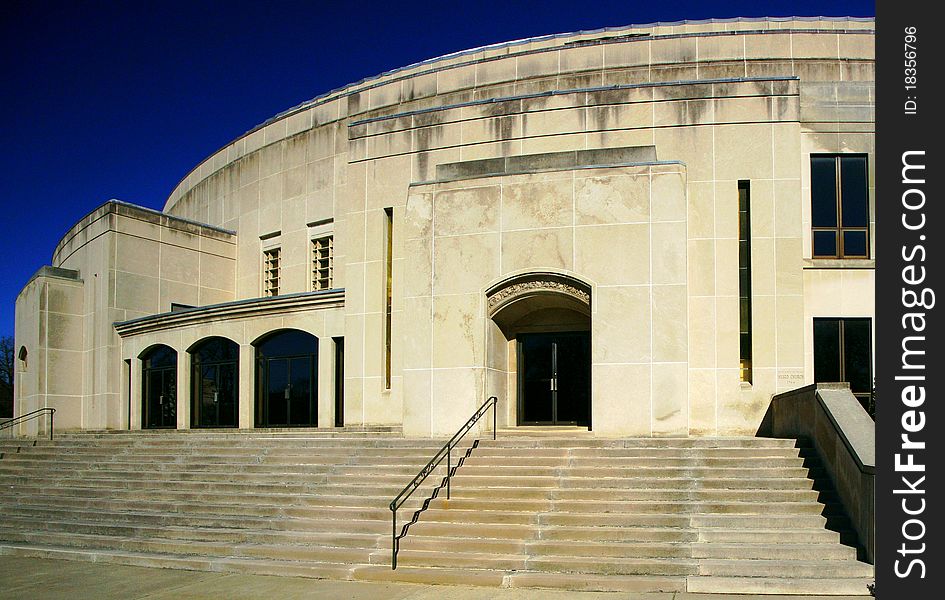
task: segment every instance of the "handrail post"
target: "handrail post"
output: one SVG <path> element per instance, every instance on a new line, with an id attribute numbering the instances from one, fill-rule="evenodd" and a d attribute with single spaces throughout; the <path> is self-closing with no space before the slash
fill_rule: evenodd
<path id="1" fill-rule="evenodd" d="M 497 397 L 493 395 L 493 407 L 492 405 L 493 411 L 493 440 L 496 441 L 497 425 Z"/>
<path id="2" fill-rule="evenodd" d="M 448 458 L 447 481 L 447 500 L 451 499 L 450 498 L 450 487 L 451 465 L 451 448 L 448 447 Z"/>
<path id="3" fill-rule="evenodd" d="M 53 409 L 50 413 L 50 426 L 49 437 L 50 441 L 53 441 L 54 427 L 54 419 L 55 409 Z"/>
<path id="4" fill-rule="evenodd" d="M 392 570 L 396 570 L 397 555 L 397 551 L 396 547 L 397 543 L 396 526 L 396 509 L 392 503 L 391 507 L 392 513 Z"/>

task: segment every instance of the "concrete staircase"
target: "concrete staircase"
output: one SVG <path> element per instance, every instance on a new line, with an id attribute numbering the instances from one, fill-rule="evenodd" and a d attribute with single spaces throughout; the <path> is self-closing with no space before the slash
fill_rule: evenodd
<path id="1" fill-rule="evenodd" d="M 0 442 L 0 553 L 91 560 L 177 568 L 357 579 L 596 590 L 867 595 L 873 567 L 858 561 L 844 518 L 813 454 L 790 440 L 747 438 L 602 440 L 576 433 L 500 434 L 498 441 L 483 439 L 453 480 L 450 501 L 442 491 L 402 541 L 398 570 L 390 571 L 390 501 L 441 445 L 443 441 L 403 439 L 394 432 L 197 432 L 68 434 L 52 442 Z M 441 468 L 397 515 L 403 524 L 444 475 Z"/>
<path id="2" fill-rule="evenodd" d="M 836 499 L 829 486 L 811 450 L 796 447 L 796 441 L 751 438 L 725 439 L 680 439 L 502 438 L 497 441 L 483 440 L 453 481 L 451 500 L 436 499 L 403 541 L 398 571 L 412 567 L 447 569 L 459 567 L 511 574 L 514 585 L 624 591 L 687 591 L 691 592 L 867 595 L 873 566 L 858 561 L 856 548 L 840 543 L 854 540 Z"/>
<path id="3" fill-rule="evenodd" d="M 350 578 L 356 567 L 389 562 L 391 521 L 388 503 L 444 443 L 439 440 L 408 440 L 384 432 L 184 432 L 91 433 L 58 435 L 55 442 L 39 441 L 25 445 L 7 441 L 0 443 L 0 552 L 17 554 L 175 568 L 339 578 Z M 446 471 L 442 467 L 403 509 L 416 509 Z"/>

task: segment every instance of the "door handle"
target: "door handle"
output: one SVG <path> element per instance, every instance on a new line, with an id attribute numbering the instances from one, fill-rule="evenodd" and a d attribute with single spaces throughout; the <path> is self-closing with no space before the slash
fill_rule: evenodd
<path id="1" fill-rule="evenodd" d="M 218 401 L 218 392 L 214 392 L 213 401 L 215 403 L 219 402 Z"/>
<path id="2" fill-rule="evenodd" d="M 290 391 L 291 385 L 290 385 L 286 387 L 284 391 L 284 399 L 289 400 L 290 398 Z"/>
<path id="3" fill-rule="evenodd" d="M 159 395 L 159 405 L 163 405 L 164 397 L 163 395 Z"/>
<path id="4" fill-rule="evenodd" d="M 550 382 L 550 391 L 557 391 L 557 379 L 558 378 L 554 377 L 549 380 Z"/>

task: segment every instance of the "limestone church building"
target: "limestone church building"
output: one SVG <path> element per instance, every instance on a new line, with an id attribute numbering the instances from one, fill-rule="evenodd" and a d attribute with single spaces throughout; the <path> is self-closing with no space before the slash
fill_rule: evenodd
<path id="1" fill-rule="evenodd" d="M 819 381 L 846 381 L 865 404 L 871 392 L 874 319 L 874 25 L 872 19 L 767 18 L 661 24 L 541 37 L 483 47 L 414 64 L 327 93 L 273 117 L 217 151 L 184 176 L 160 212 L 115 199 L 96 207 L 63 235 L 47 265 L 26 283 L 16 302 L 16 414 L 55 407 L 57 429 L 338 427 L 388 424 L 410 437 L 449 436 L 488 396 L 497 396 L 499 427 L 577 426 L 602 437 L 754 435 L 774 394 Z"/>

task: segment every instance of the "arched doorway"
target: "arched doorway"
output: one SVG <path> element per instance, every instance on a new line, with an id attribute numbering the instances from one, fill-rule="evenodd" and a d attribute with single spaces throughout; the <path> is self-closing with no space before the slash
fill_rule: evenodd
<path id="1" fill-rule="evenodd" d="M 591 426 L 591 332 L 590 286 L 572 277 L 554 273 L 532 273 L 507 280 L 487 290 L 487 302 L 490 316 L 507 339 L 514 344 L 514 356 L 516 408 L 515 423 L 520 426 L 551 425 Z"/>
<path id="2" fill-rule="evenodd" d="M 283 330 L 266 335 L 255 343 L 257 371 L 256 376 L 256 427 L 268 427 L 317 426 L 317 367 L 318 339 L 313 335 L 297 330 Z"/>
<path id="3" fill-rule="evenodd" d="M 165 345 L 156 345 L 145 351 L 140 357 L 142 364 L 142 427 L 148 429 L 177 428 L 177 351 Z"/>
<path id="4" fill-rule="evenodd" d="M 191 359 L 191 426 L 197 428 L 236 427 L 238 423 L 239 375 L 239 345 L 223 337 L 211 337 L 198 342 L 190 349 Z"/>

